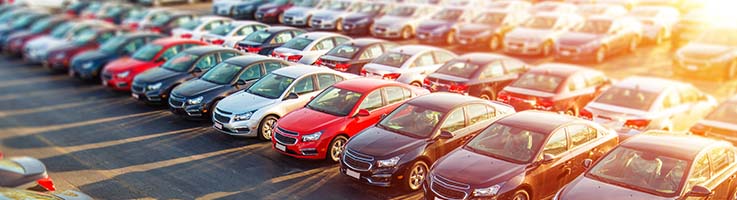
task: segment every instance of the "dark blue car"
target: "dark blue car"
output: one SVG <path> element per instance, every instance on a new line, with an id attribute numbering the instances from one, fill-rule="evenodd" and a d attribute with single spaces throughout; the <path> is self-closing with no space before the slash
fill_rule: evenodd
<path id="1" fill-rule="evenodd" d="M 464 7 L 447 7 L 437 13 L 431 18 L 420 23 L 416 31 L 417 38 L 420 43 L 439 44 L 444 44 L 451 45 L 455 43 L 455 30 L 453 28 L 456 24 L 462 21 L 466 18 L 473 15 L 470 10 Z"/>
<path id="2" fill-rule="evenodd" d="M 281 26 L 275 26 L 257 31 L 250 34 L 244 39 L 236 44 L 236 49 L 246 52 L 251 53 L 263 55 L 271 55 L 272 51 L 287 42 L 293 38 L 306 32 L 305 30 L 300 29 L 291 27 Z"/>
<path id="3" fill-rule="evenodd" d="M 151 41 L 164 37 L 164 35 L 153 33 L 133 33 L 115 37 L 104 43 L 100 46 L 99 50 L 85 52 L 75 56 L 71 62 L 70 69 L 70 74 L 85 80 L 97 80 L 101 70 L 108 62 L 124 56 L 128 56 L 143 46 Z"/>

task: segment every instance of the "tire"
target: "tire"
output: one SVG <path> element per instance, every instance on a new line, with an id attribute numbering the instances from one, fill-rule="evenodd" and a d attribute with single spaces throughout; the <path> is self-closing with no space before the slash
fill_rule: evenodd
<path id="1" fill-rule="evenodd" d="M 637 37 L 635 37 L 631 39 L 628 47 L 628 51 L 631 52 L 631 53 L 636 51 L 638 46 L 639 46 L 639 38 Z"/>
<path id="2" fill-rule="evenodd" d="M 492 92 L 483 92 L 480 96 L 479 94 L 479 98 L 486 100 L 492 100 L 490 101 L 496 100 L 496 95 Z"/>
<path id="3" fill-rule="evenodd" d="M 530 196 L 528 192 L 527 191 L 522 189 L 515 192 L 511 199 L 512 200 L 530 200 Z"/>
<path id="4" fill-rule="evenodd" d="M 596 63 L 603 63 L 605 61 L 607 53 L 607 48 L 605 47 L 601 47 L 596 51 L 595 56 L 595 58 L 594 59 Z"/>
<path id="5" fill-rule="evenodd" d="M 545 57 L 550 56 L 552 54 L 553 48 L 552 42 L 548 41 L 544 43 L 541 50 L 541 55 Z"/>
<path id="6" fill-rule="evenodd" d="M 342 19 L 338 19 L 335 24 L 335 30 L 338 32 L 342 32 L 343 30 L 343 21 Z"/>
<path id="7" fill-rule="evenodd" d="M 277 116 L 270 115 L 261 120 L 259 124 L 258 131 L 258 138 L 261 140 L 270 141 L 273 135 L 274 131 L 273 130 L 275 124 L 278 120 Z"/>
<path id="8" fill-rule="evenodd" d="M 567 109 L 564 113 L 564 114 L 576 117 L 580 116 L 579 115 L 579 111 L 578 111 L 579 109 L 575 107 L 574 107 Z"/>
<path id="9" fill-rule="evenodd" d="M 446 41 L 444 42 L 448 45 L 456 44 L 455 43 L 455 30 L 451 30 L 446 36 Z"/>
<path id="10" fill-rule="evenodd" d="M 493 51 L 497 50 L 501 48 L 501 43 L 500 36 L 496 35 L 493 35 L 489 42 L 489 49 Z"/>
<path id="11" fill-rule="evenodd" d="M 406 191 L 414 191 L 419 190 L 422 186 L 424 180 L 429 172 L 428 164 L 421 160 L 417 160 L 412 164 L 410 168 L 407 169 L 405 176 L 406 178 L 403 186 Z"/>
<path id="12" fill-rule="evenodd" d="M 338 135 L 340 136 L 337 136 L 331 141 L 326 157 L 327 160 L 336 163 L 340 161 L 340 157 L 343 151 L 348 139 L 342 135 Z"/>
<path id="13" fill-rule="evenodd" d="M 418 82 L 415 81 L 415 82 L 410 83 L 410 85 L 418 87 L 422 87 L 422 84 Z"/>
<path id="14" fill-rule="evenodd" d="M 312 27 L 311 16 L 308 16 L 306 19 L 306 26 L 311 28 Z"/>
<path id="15" fill-rule="evenodd" d="M 412 36 L 412 30 L 409 26 L 405 26 L 402 30 L 401 34 L 401 38 L 404 40 L 407 40 L 411 38 Z"/>
<path id="16" fill-rule="evenodd" d="M 277 22 L 280 24 L 283 24 L 284 22 L 284 12 L 283 12 L 279 14 L 277 18 Z"/>
<path id="17" fill-rule="evenodd" d="M 735 61 L 730 62 L 725 70 L 724 77 L 724 81 L 729 81 L 735 79 L 736 76 L 737 78 L 737 60 L 733 60 Z"/>

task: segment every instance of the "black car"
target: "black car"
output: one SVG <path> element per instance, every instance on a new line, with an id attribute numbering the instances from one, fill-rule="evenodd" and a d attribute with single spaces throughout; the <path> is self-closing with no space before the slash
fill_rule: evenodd
<path id="1" fill-rule="evenodd" d="M 354 35 L 361 35 L 370 33 L 370 28 L 373 24 L 375 18 L 383 15 L 387 9 L 392 4 L 380 2 L 374 2 L 363 5 L 360 12 L 355 12 L 347 14 L 343 19 L 342 26 L 344 27 L 338 29 L 347 34 Z"/>
<path id="2" fill-rule="evenodd" d="M 320 57 L 316 63 L 319 66 L 324 66 L 338 71 L 347 72 L 358 75 L 363 68 L 364 65 L 388 51 L 388 50 L 398 46 L 398 44 L 379 39 L 367 38 L 360 39 L 356 39 L 338 46 L 332 49 L 325 55 Z"/>
<path id="3" fill-rule="evenodd" d="M 307 32 L 301 29 L 291 27 L 281 26 L 274 26 L 268 28 L 257 31 L 250 34 L 244 39 L 238 42 L 235 48 L 249 53 L 253 53 L 267 56 L 271 54 L 273 50 L 281 46 L 293 38 Z"/>
<path id="4" fill-rule="evenodd" d="M 174 88 L 183 83 L 199 76 L 218 64 L 233 57 L 242 55 L 244 54 L 234 49 L 211 45 L 190 48 L 179 53 L 160 66 L 146 71 L 138 75 L 133 79 L 132 84 L 131 91 L 134 98 L 146 103 L 153 104 L 161 103 L 166 101 L 170 93 Z"/>
<path id="5" fill-rule="evenodd" d="M 132 33 L 114 37 L 102 44 L 98 50 L 90 51 L 81 53 L 73 57 L 70 66 L 70 74 L 76 77 L 87 80 L 98 80 L 101 70 L 108 62 L 124 56 L 129 56 L 134 52 L 146 44 L 154 40 L 165 37 L 164 35 L 153 33 Z"/>
<path id="6" fill-rule="evenodd" d="M 196 19 L 197 15 L 190 13 L 174 12 L 169 14 L 164 15 L 160 15 L 152 19 L 150 24 L 144 26 L 142 29 L 146 31 L 150 31 L 164 34 L 171 35 L 171 31 L 176 28 L 190 21 Z"/>
<path id="7" fill-rule="evenodd" d="M 424 21 L 420 22 L 416 31 L 416 36 L 420 43 L 439 44 L 443 44 L 450 45 L 455 44 L 456 35 L 456 31 L 453 27 L 470 15 L 471 10 L 464 7 L 446 7 L 436 14 L 431 18 Z"/>
<path id="8" fill-rule="evenodd" d="M 361 182 L 383 187 L 399 186 L 411 191 L 420 189 L 429 171 L 430 166 L 441 157 L 462 145 L 498 118 L 514 112 L 513 108 L 507 105 L 472 97 L 449 93 L 434 93 L 411 99 L 393 111 L 374 126 L 364 130 L 350 139 L 345 145 L 342 157 L 340 169 L 341 173 Z"/>
<path id="9" fill-rule="evenodd" d="M 169 103 L 170 110 L 175 114 L 184 116 L 189 119 L 210 119 L 210 115 L 217 102 L 228 95 L 247 88 L 254 82 L 274 70 L 291 65 L 289 63 L 280 59 L 267 57 L 259 55 L 248 55 L 231 58 L 217 65 L 196 79 L 190 80 L 181 84 L 173 89 L 170 94 Z"/>
<path id="10" fill-rule="evenodd" d="M 460 45 L 475 46 L 481 46 L 489 48 L 491 50 L 496 50 L 502 47 L 502 41 L 507 33 L 523 23 L 529 16 L 529 13 L 517 11 L 497 10 L 488 10 L 490 11 L 485 11 L 468 22 L 459 24 L 457 30 L 456 39 Z"/>
<path id="11" fill-rule="evenodd" d="M 498 92 L 518 78 L 523 73 L 530 69 L 529 65 L 517 59 L 501 55 L 486 53 L 469 53 L 456 58 L 446 63 L 433 73 L 426 78 L 423 85 L 432 92 L 444 91 L 469 95 L 479 97 L 483 99 L 495 100 Z"/>
<path id="12" fill-rule="evenodd" d="M 276 0 L 250 0 L 246 1 L 228 1 L 220 3 L 215 1 L 212 6 L 214 14 L 229 17 L 235 19 L 243 19 L 254 20 L 257 9 L 262 5 L 269 3 Z"/>

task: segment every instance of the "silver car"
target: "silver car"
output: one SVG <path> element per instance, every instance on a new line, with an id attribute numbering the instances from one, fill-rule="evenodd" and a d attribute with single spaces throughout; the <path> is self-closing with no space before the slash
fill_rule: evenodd
<path id="1" fill-rule="evenodd" d="M 392 49 L 365 65 L 361 73 L 364 76 L 389 80 L 393 80 L 414 86 L 421 87 L 426 76 L 436 71 L 441 66 L 448 61 L 458 56 L 447 50 L 435 47 L 422 45 L 407 45 Z"/>
<path id="2" fill-rule="evenodd" d="M 581 26 L 584 22 L 583 18 L 575 14 L 563 13 L 538 13 L 519 27 L 514 29 L 505 36 L 503 48 L 504 52 L 508 54 L 539 55 L 546 56 L 550 55 L 554 49 L 554 45 L 561 34 Z"/>
<path id="3" fill-rule="evenodd" d="M 270 140 L 273 132 L 272 128 L 280 117 L 292 111 L 303 107 L 312 98 L 325 88 L 343 80 L 355 77 L 354 75 L 347 74 L 321 67 L 307 66 L 293 66 L 275 70 L 252 85 L 249 89 L 235 93 L 221 100 L 217 105 L 213 117 L 214 127 L 219 131 L 226 134 L 240 136 L 258 137 L 264 140 Z"/>
<path id="4" fill-rule="evenodd" d="M 642 23 L 644 32 L 643 38 L 656 44 L 660 44 L 662 43 L 671 36 L 671 31 L 680 18 L 680 12 L 676 9 L 672 7 L 662 6 L 639 6 L 634 8 L 630 11 L 629 16 L 636 18 Z"/>
<path id="5" fill-rule="evenodd" d="M 388 9 L 391 4 L 384 2 L 371 2 L 353 1 L 347 8 L 343 9 L 324 9 L 316 11 L 312 16 L 309 24 L 311 28 L 318 30 L 332 30 L 343 31 L 343 20 L 348 16 L 353 13 L 372 13 L 381 12 L 385 9 Z"/>
<path id="6" fill-rule="evenodd" d="M 311 19 L 313 13 L 318 10 L 328 8 L 333 5 L 332 0 L 306 0 L 286 10 L 283 15 L 283 24 L 293 26 L 308 26 L 308 24 Z M 339 2 L 338 5 L 342 5 Z"/>
<path id="7" fill-rule="evenodd" d="M 236 44 L 250 34 L 256 31 L 270 27 L 267 25 L 259 22 L 251 21 L 234 21 L 218 27 L 210 31 L 202 37 L 203 41 L 207 42 L 211 44 L 234 48 Z"/>
<path id="8" fill-rule="evenodd" d="M 351 40 L 351 38 L 340 34 L 328 32 L 312 32 L 303 34 L 294 38 L 272 52 L 272 56 L 278 57 L 291 62 L 295 62 L 303 64 L 312 65 L 322 56 L 335 47 Z"/>
<path id="9" fill-rule="evenodd" d="M 423 4 L 402 4 L 390 10 L 383 16 L 376 19 L 373 25 L 370 29 L 370 34 L 375 37 L 388 38 L 395 38 L 408 39 L 413 36 L 420 22 L 430 19 L 434 14 L 440 10 L 440 7 Z"/>
<path id="10" fill-rule="evenodd" d="M 574 4 L 569 3 L 559 2 L 546 1 L 546 2 L 537 3 L 530 8 L 530 12 L 534 14 L 537 13 L 575 13 L 577 10 L 577 6 Z"/>
<path id="11" fill-rule="evenodd" d="M 203 16 L 191 21 L 187 22 L 181 26 L 172 30 L 172 37 L 178 37 L 199 40 L 208 32 L 224 24 L 230 23 L 233 20 L 229 18 L 217 16 Z"/>
<path id="12" fill-rule="evenodd" d="M 114 26 L 108 22 L 97 20 L 87 20 L 80 22 L 70 22 L 70 27 L 63 32 L 56 34 L 52 33 L 51 35 L 35 38 L 29 41 L 24 48 L 24 58 L 31 62 L 40 63 L 38 62 L 43 62 L 47 59 L 47 55 L 50 51 L 62 46 L 71 40 L 75 36 L 88 30 L 93 27 L 104 26 Z"/>

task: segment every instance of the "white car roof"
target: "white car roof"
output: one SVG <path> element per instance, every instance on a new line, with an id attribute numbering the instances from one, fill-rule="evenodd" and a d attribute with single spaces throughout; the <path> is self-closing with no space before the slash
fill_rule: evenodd
<path id="1" fill-rule="evenodd" d="M 447 51 L 447 50 L 431 46 L 423 45 L 404 45 L 388 50 L 391 52 L 399 52 L 404 54 L 413 55 L 429 51 Z"/>
<path id="2" fill-rule="evenodd" d="M 298 78 L 309 74 L 322 73 L 332 73 L 336 74 L 336 71 L 329 69 L 330 68 L 312 66 L 308 65 L 298 64 L 292 66 L 280 68 L 272 72 L 273 73 L 293 78 Z"/>
<path id="3" fill-rule="evenodd" d="M 640 90 L 654 92 L 659 93 L 664 91 L 670 88 L 673 88 L 689 86 L 690 84 L 685 83 L 668 79 L 652 77 L 632 76 L 634 77 L 629 77 L 625 79 L 614 84 L 614 87 L 621 88 L 632 88 L 632 89 L 636 88 Z"/>

